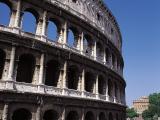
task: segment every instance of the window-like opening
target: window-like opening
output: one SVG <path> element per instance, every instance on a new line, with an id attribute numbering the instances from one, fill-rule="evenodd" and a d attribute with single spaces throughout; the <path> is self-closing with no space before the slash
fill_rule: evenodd
<path id="1" fill-rule="evenodd" d="M 105 95 L 106 93 L 106 83 L 103 77 L 101 76 L 99 76 L 98 83 L 98 90 L 99 94 Z"/>
<path id="2" fill-rule="evenodd" d="M 4 51 L 0 49 L 0 78 L 1 80 L 4 68 L 5 61 L 6 55 Z"/>
<path id="3" fill-rule="evenodd" d="M 79 120 L 79 117 L 77 112 L 75 111 L 70 111 L 68 115 L 67 116 L 67 120 Z"/>
<path id="4" fill-rule="evenodd" d="M 113 116 L 112 113 L 109 113 L 109 120 L 113 120 Z"/>
<path id="5" fill-rule="evenodd" d="M 45 112 L 43 116 L 43 120 L 58 120 L 59 116 L 57 112 L 53 110 L 49 110 Z"/>
<path id="6" fill-rule="evenodd" d="M 16 81 L 18 82 L 22 82 L 31 83 L 32 81 L 33 76 L 35 67 L 35 57 L 34 59 L 33 55 L 29 54 L 24 54 L 20 56 L 19 59 L 17 73 Z"/>
<path id="7" fill-rule="evenodd" d="M 111 28 L 111 29 L 111 33 L 113 36 L 114 32 L 113 28 Z"/>
<path id="8" fill-rule="evenodd" d="M 38 17 L 37 19 L 38 15 L 34 10 L 27 9 L 29 10 L 24 11 L 22 18 L 22 29 L 26 32 L 35 33 L 36 32 L 38 20 L 37 21 Z"/>
<path id="9" fill-rule="evenodd" d="M 97 59 L 101 61 L 103 61 L 103 47 L 98 41 L 97 46 L 97 51 L 96 49 L 97 55 Z"/>
<path id="10" fill-rule="evenodd" d="M 0 1 L 0 24 L 3 25 L 8 26 L 10 21 L 11 13 L 11 7 L 7 4 Z"/>
<path id="11" fill-rule="evenodd" d="M 113 68 L 115 68 L 115 64 L 116 60 L 115 61 L 115 56 L 116 55 L 112 54 L 112 64 Z"/>
<path id="12" fill-rule="evenodd" d="M 85 116 L 85 120 L 94 120 L 94 114 L 90 111 L 88 112 L 87 112 Z"/>
<path id="13" fill-rule="evenodd" d="M 102 111 L 99 115 L 99 120 L 106 120 L 105 115 Z"/>
<path id="14" fill-rule="evenodd" d="M 115 85 L 115 97 L 118 98 L 118 88 L 116 82 Z"/>
<path id="15" fill-rule="evenodd" d="M 106 62 L 109 63 L 110 52 L 109 51 L 107 47 L 105 51 L 106 57 L 105 55 L 106 59 Z"/>
<path id="16" fill-rule="evenodd" d="M 59 22 L 53 19 L 52 19 L 48 21 L 47 30 L 47 38 L 51 40 L 56 41 L 59 39 L 59 33 L 60 35 L 59 31 L 60 33 L 59 26 Z"/>
<path id="17" fill-rule="evenodd" d="M 69 27 L 68 34 L 68 40 L 67 41 L 69 46 L 72 47 L 73 47 L 77 48 L 78 40 L 79 35 L 78 37 L 78 30 L 77 32 L 76 28 L 72 27 L 70 29 Z"/>
<path id="18" fill-rule="evenodd" d="M 79 76 L 79 72 L 77 67 L 75 66 L 70 66 L 68 69 L 68 87 L 69 89 L 73 89 L 77 90 L 78 88 Z"/>
<path id="19" fill-rule="evenodd" d="M 76 3 L 78 1 L 76 0 L 72 0 L 72 2 Z"/>
<path id="20" fill-rule="evenodd" d="M 111 98 L 112 96 L 112 92 L 113 86 L 111 80 L 109 78 L 108 83 L 108 94 Z"/>
<path id="21" fill-rule="evenodd" d="M 59 62 L 54 60 L 51 60 L 47 62 L 46 67 L 46 74 L 45 85 L 57 87 L 58 85 L 59 76 L 60 72 L 60 66 Z"/>
<path id="22" fill-rule="evenodd" d="M 99 13 L 97 13 L 97 17 L 98 21 L 100 21 L 101 17 Z"/>
<path id="23" fill-rule="evenodd" d="M 90 36 L 89 35 L 85 35 L 84 38 L 84 43 L 83 41 L 84 47 L 84 51 L 87 55 L 91 56 L 93 51 L 93 42 Z"/>
<path id="24" fill-rule="evenodd" d="M 88 93 L 89 92 L 93 93 L 94 89 L 94 87 L 95 79 L 93 74 L 89 72 L 88 71 L 85 75 L 85 89 Z"/>
<path id="25" fill-rule="evenodd" d="M 27 110 L 22 108 L 23 109 L 19 109 L 15 111 L 14 112 L 12 118 L 12 120 L 31 120 L 32 119 L 32 115 L 30 111 Z"/>
<path id="26" fill-rule="evenodd" d="M 70 28 L 68 31 L 68 45 L 72 47 L 74 47 L 74 45 L 75 37 L 73 32 Z"/>
<path id="27" fill-rule="evenodd" d="M 119 120 L 118 114 L 116 114 L 116 120 Z"/>

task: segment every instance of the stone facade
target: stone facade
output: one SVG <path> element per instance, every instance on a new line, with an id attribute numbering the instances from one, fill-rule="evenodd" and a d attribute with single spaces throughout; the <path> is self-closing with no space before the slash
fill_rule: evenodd
<path id="1" fill-rule="evenodd" d="M 141 97 L 140 99 L 136 100 L 133 101 L 133 107 L 138 114 L 142 114 L 143 112 L 144 111 L 148 109 L 149 105 L 149 98 L 147 97 Z"/>
<path id="2" fill-rule="evenodd" d="M 122 43 L 120 31 L 116 21 L 113 15 L 101 0 L 38 0 L 0 0 L 0 3 L 6 4 L 10 9 L 10 20 L 8 26 L 0 25 L 0 120 L 18 120 L 22 119 L 31 120 L 51 120 L 74 120 L 72 119 L 81 120 L 125 120 L 125 115 L 126 104 L 125 101 L 125 90 L 126 84 L 123 78 L 123 68 L 124 64 L 121 52 Z M 36 19 L 36 29 L 35 33 L 24 32 L 22 28 L 23 22 L 23 16 L 26 11 L 32 13 Z M 49 21 L 55 21 L 57 28 L 57 40 L 55 41 L 48 39 L 47 32 L 47 26 Z M 74 44 L 72 47 L 68 45 L 68 30 L 72 30 L 74 34 Z"/>

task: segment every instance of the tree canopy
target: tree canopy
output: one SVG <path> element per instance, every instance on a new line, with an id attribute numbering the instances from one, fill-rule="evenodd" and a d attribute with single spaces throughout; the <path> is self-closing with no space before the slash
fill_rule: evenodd
<path id="1" fill-rule="evenodd" d="M 138 116 L 138 115 L 133 108 L 127 108 L 126 112 L 127 110 L 127 118 L 130 117 L 128 118 L 133 118 Z"/>
<path id="2" fill-rule="evenodd" d="M 154 93 L 150 95 L 149 96 L 149 100 L 150 106 L 149 104 L 149 109 L 144 111 L 142 114 L 142 115 L 145 120 L 148 119 L 154 119 L 156 115 L 157 116 L 160 116 L 160 93 Z"/>

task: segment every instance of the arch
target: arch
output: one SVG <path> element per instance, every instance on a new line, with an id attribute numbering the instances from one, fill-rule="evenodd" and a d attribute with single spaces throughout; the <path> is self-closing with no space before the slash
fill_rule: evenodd
<path id="1" fill-rule="evenodd" d="M 106 83 L 102 75 L 100 75 L 98 81 L 98 90 L 99 94 L 106 95 Z"/>
<path id="2" fill-rule="evenodd" d="M 111 112 L 109 114 L 109 120 L 113 120 L 113 116 Z"/>
<path id="3" fill-rule="evenodd" d="M 105 55 L 106 59 L 106 62 L 109 63 L 110 53 L 109 49 L 107 48 L 105 49 L 105 53 L 106 57 Z"/>
<path id="4" fill-rule="evenodd" d="M 90 72 L 86 72 L 85 75 L 85 89 L 88 93 L 89 92 L 93 93 L 94 89 L 94 85 L 95 81 L 94 74 Z"/>
<path id="5" fill-rule="evenodd" d="M 0 24 L 3 25 L 8 26 L 10 22 L 11 12 L 11 3 L 6 1 L 0 0 Z M 4 11 L 5 11 L 5 12 L 4 13 Z"/>
<path id="6" fill-rule="evenodd" d="M 36 61 L 34 56 L 30 54 L 22 54 L 19 58 L 17 73 L 16 81 L 19 82 L 31 83 L 32 81 L 34 72 L 35 66 Z"/>
<path id="7" fill-rule="evenodd" d="M 84 35 L 84 43 L 83 41 L 84 47 L 84 51 L 87 55 L 91 56 L 93 51 L 93 42 L 91 36 L 87 35 Z"/>
<path id="8" fill-rule="evenodd" d="M 47 25 L 47 33 L 46 34 L 48 39 L 55 41 L 57 41 L 59 39 L 60 31 L 60 22 L 57 20 L 53 18 L 50 18 Z"/>
<path id="9" fill-rule="evenodd" d="M 119 116 L 117 112 L 116 115 L 116 120 L 119 120 Z"/>
<path id="10" fill-rule="evenodd" d="M 4 70 L 4 66 L 5 62 L 6 54 L 4 51 L 0 49 L 0 80 L 2 78 L 3 70 Z"/>
<path id="11" fill-rule="evenodd" d="M 68 37 L 67 41 L 69 46 L 74 47 L 76 48 L 78 43 L 78 32 L 76 28 L 72 27 L 71 26 L 68 30 Z"/>
<path id="12" fill-rule="evenodd" d="M 67 120 L 79 120 L 79 117 L 77 112 L 75 111 L 70 111 L 67 116 Z"/>
<path id="13" fill-rule="evenodd" d="M 45 112 L 43 116 L 43 120 L 58 120 L 59 119 L 59 115 L 56 111 L 52 110 L 49 110 L 45 111 Z"/>
<path id="14" fill-rule="evenodd" d="M 104 54 L 102 53 L 104 53 L 102 44 L 99 42 L 97 42 L 97 50 L 96 51 L 97 59 L 103 61 L 103 58 Z"/>
<path id="15" fill-rule="evenodd" d="M 114 54 L 112 54 L 112 65 L 114 69 L 115 67 L 116 59 Z"/>
<path id="16" fill-rule="evenodd" d="M 109 78 L 108 83 L 108 94 L 111 98 L 112 96 L 113 86 L 111 80 Z"/>
<path id="17" fill-rule="evenodd" d="M 13 113 L 12 120 L 31 120 L 32 119 L 32 115 L 31 112 L 26 109 L 22 108 L 21 109 L 15 110 Z"/>
<path id="18" fill-rule="evenodd" d="M 68 87 L 69 89 L 73 89 L 77 90 L 78 89 L 79 77 L 79 71 L 77 66 L 73 65 L 71 67 L 70 65 L 67 72 L 68 78 L 67 76 L 68 80 Z"/>
<path id="19" fill-rule="evenodd" d="M 113 84 L 115 85 L 114 89 L 115 87 L 115 97 L 118 98 L 118 88 L 117 83 Z"/>
<path id="20" fill-rule="evenodd" d="M 33 9 L 27 8 L 29 9 L 27 9 L 23 12 L 22 19 L 22 23 L 21 27 L 22 25 L 22 30 L 24 30 L 26 32 L 35 33 L 36 31 L 38 22 L 39 14 Z"/>
<path id="21" fill-rule="evenodd" d="M 51 60 L 47 62 L 46 67 L 46 74 L 45 81 L 45 85 L 50 86 L 58 87 L 56 86 L 58 86 L 58 82 L 60 73 L 60 68 L 59 70 L 60 66 L 60 63 L 58 61 L 54 60 Z"/>
<path id="22" fill-rule="evenodd" d="M 106 120 L 105 114 L 102 112 L 99 114 L 99 120 Z"/>
<path id="23" fill-rule="evenodd" d="M 85 120 L 95 120 L 94 115 L 90 110 L 89 112 L 87 112 L 85 116 Z"/>

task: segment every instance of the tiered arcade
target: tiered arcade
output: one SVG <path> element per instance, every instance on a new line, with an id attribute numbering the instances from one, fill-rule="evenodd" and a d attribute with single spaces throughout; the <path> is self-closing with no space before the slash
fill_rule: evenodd
<path id="1" fill-rule="evenodd" d="M 101 0 L 37 0 L 0 0 L 0 12 L 3 5 L 9 9 L 4 13 L 9 15 L 9 18 L 5 18 L 5 23 L 0 21 L 0 119 L 5 120 L 20 120 L 24 119 L 29 120 L 101 120 L 125 120 L 125 110 L 126 106 L 125 101 L 125 90 L 126 84 L 123 78 L 123 59 L 121 53 L 122 42 L 119 28 L 114 17 Z M 25 19 L 28 23 L 33 22 L 32 19 L 26 19 L 27 14 L 31 14 L 34 19 L 35 17 L 35 23 L 29 27 L 30 29 L 26 30 Z M 49 34 L 51 22 L 56 28 L 55 32 Z M 0 16 L 0 19 L 7 16 Z"/>

